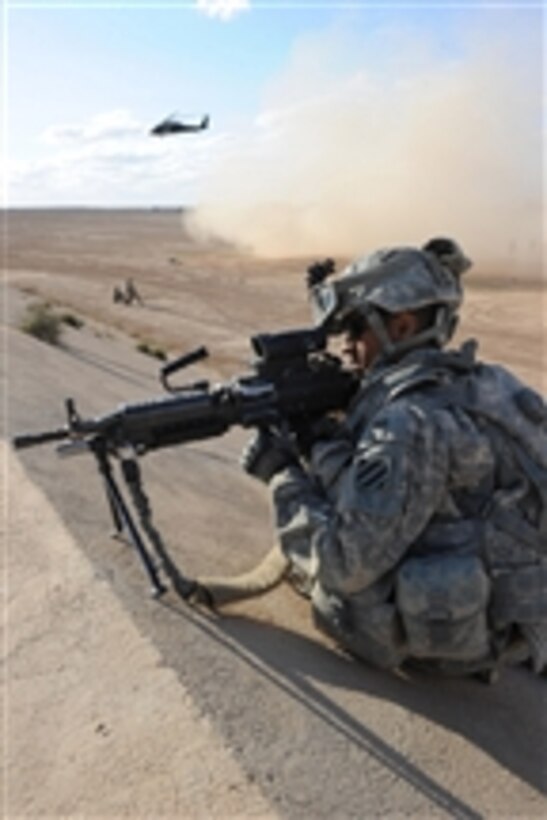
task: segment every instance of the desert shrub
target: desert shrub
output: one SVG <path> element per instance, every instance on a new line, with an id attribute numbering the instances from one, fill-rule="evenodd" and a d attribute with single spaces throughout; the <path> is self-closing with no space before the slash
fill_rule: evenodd
<path id="1" fill-rule="evenodd" d="M 80 329 L 85 325 L 84 320 L 77 316 L 73 314 L 69 313 L 65 313 L 60 317 L 62 322 L 67 325 L 76 329 Z"/>
<path id="2" fill-rule="evenodd" d="M 28 308 L 27 313 L 20 326 L 22 331 L 40 340 L 52 345 L 56 345 L 60 343 L 62 332 L 62 323 L 61 319 L 57 314 L 53 313 L 48 303 L 39 303 Z"/>
<path id="3" fill-rule="evenodd" d="M 20 287 L 19 285 L 19 290 L 23 293 L 28 294 L 26 295 L 36 296 L 38 292 L 36 287 L 32 285 L 21 285 Z"/>
<path id="4" fill-rule="evenodd" d="M 161 360 L 166 360 L 167 356 L 164 350 L 155 346 L 147 341 L 140 341 L 136 346 L 137 350 L 142 353 Z"/>

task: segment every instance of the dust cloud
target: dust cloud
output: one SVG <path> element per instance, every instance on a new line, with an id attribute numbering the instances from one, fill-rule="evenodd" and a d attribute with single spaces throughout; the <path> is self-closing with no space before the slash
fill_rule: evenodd
<path id="1" fill-rule="evenodd" d="M 286 67 L 264 93 L 262 112 L 249 130 L 232 136 L 202 190 L 202 203 L 192 218 L 192 230 L 213 233 L 265 256 L 328 255 L 353 256 L 378 245 L 421 242 L 434 235 L 454 235 L 474 259 L 502 264 L 525 276 L 542 268 L 542 67 L 540 15 L 506 15 L 503 20 L 488 13 L 478 26 L 463 25 L 450 50 L 424 31 L 389 29 L 362 37 L 343 28 L 312 34 L 297 44 Z"/>

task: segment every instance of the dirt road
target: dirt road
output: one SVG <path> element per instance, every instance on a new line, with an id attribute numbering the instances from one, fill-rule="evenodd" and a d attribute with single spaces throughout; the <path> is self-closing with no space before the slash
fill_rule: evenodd
<path id="1" fill-rule="evenodd" d="M 132 550 L 108 537 L 108 512 L 92 462 L 85 457 L 61 460 L 47 447 L 15 454 L 4 449 L 5 511 L 3 709 L 4 813 L 5 817 L 279 817 L 296 818 L 443 817 L 540 817 L 546 813 L 545 684 L 521 670 L 508 671 L 494 688 L 471 682 L 385 675 L 345 658 L 313 630 L 305 602 L 284 586 L 259 599 L 232 607 L 222 619 L 188 608 L 172 594 L 153 601 Z M 248 333 L 307 322 L 304 299 L 295 295 L 301 287 L 302 260 L 259 262 L 213 246 L 197 247 L 183 238 L 177 214 L 118 214 L 116 219 L 89 214 L 15 216 L 10 224 L 9 288 L 5 288 L 3 381 L 7 389 L 7 432 L 60 426 L 64 396 L 74 396 L 83 414 L 92 415 L 159 393 L 156 360 L 136 351 L 143 338 L 175 352 L 206 341 L 217 355 L 193 369 L 187 378 L 222 377 L 246 367 Z M 236 460 L 247 435 L 236 431 L 223 438 L 148 456 L 142 464 L 157 523 L 187 573 L 236 572 L 251 565 L 268 550 L 270 535 L 268 493 L 241 473 Z M 508 363 L 541 388 L 544 355 L 542 290 L 508 280 L 504 286 L 479 277 L 468 298 L 468 316 L 460 335 L 482 334 L 486 354 Z M 16 329 L 27 303 L 45 297 L 86 321 L 81 329 L 67 328 L 62 347 L 46 346 Z M 109 296 L 122 275 L 133 275 L 145 300 L 144 308 L 113 306 Z"/>

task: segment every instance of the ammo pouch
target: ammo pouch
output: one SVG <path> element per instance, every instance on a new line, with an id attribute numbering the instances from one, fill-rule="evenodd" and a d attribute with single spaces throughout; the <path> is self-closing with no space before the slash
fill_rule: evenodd
<path id="1" fill-rule="evenodd" d="M 405 657 L 401 627 L 396 608 L 391 604 L 378 602 L 362 612 L 355 612 L 350 602 L 324 590 L 319 583 L 315 583 L 312 594 L 312 612 L 316 627 L 333 638 L 352 655 L 381 668 L 390 669 L 399 666 Z"/>
<path id="2" fill-rule="evenodd" d="M 489 655 L 490 651 L 487 617 L 490 583 L 480 559 L 473 555 L 454 555 L 445 554 L 411 558 L 403 562 L 397 574 L 396 587 L 396 600 L 406 635 L 408 655 L 417 658 L 434 658 L 463 661 L 474 661 Z"/>

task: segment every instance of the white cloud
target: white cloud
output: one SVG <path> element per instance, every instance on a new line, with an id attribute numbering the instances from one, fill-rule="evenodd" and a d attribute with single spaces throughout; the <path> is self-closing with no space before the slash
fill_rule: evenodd
<path id="1" fill-rule="evenodd" d="M 228 20 L 237 14 L 250 9 L 251 5 L 249 0 L 196 0 L 196 9 L 210 17 L 217 17 L 223 20 Z"/>
<path id="2" fill-rule="evenodd" d="M 52 146 L 58 145 L 77 144 L 84 142 L 96 142 L 114 138 L 115 139 L 133 137 L 137 135 L 142 135 L 145 131 L 145 126 L 137 121 L 128 111 L 121 109 L 97 114 L 85 123 L 73 124 L 60 124 L 49 127 L 41 136 L 41 141 Z"/>

